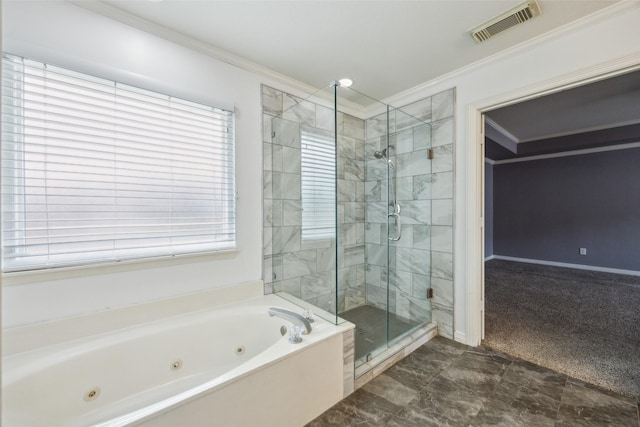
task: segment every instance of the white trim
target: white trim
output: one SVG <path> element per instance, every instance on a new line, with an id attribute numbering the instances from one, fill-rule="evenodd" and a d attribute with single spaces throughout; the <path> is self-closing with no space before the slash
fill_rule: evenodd
<path id="1" fill-rule="evenodd" d="M 552 153 L 518 158 L 499 160 L 493 161 L 492 165 L 498 165 L 523 162 L 541 160 L 553 158 L 566 157 L 590 154 L 602 152 L 615 151 L 627 149 L 640 148 L 640 142 L 616 145 L 569 151 L 558 153 Z"/>
<path id="2" fill-rule="evenodd" d="M 640 119 L 634 119 L 625 121 L 612 123 L 596 126 L 585 128 L 580 128 L 568 131 L 551 134 L 544 135 L 539 137 L 526 139 L 517 141 L 519 143 L 523 143 L 536 142 L 555 138 L 599 131 L 606 130 L 612 130 L 621 127 L 629 126 L 634 125 L 640 123 Z"/>
<path id="3" fill-rule="evenodd" d="M 496 256 L 495 255 L 491 255 L 489 256 L 484 258 L 485 263 L 487 261 L 489 261 L 496 258 Z"/>
<path id="4" fill-rule="evenodd" d="M 483 323 L 484 303 L 482 299 L 483 265 L 482 259 L 484 250 L 483 227 L 483 193 L 482 189 L 484 169 L 483 159 L 484 155 L 483 115 L 477 106 L 469 104 L 467 110 L 467 141 L 457 143 L 466 143 L 467 150 L 466 165 L 466 208 L 465 217 L 467 242 L 464 252 L 466 266 L 462 280 L 466 283 L 466 344 L 473 346 L 480 345 L 483 334 Z"/>
<path id="5" fill-rule="evenodd" d="M 505 129 L 489 117 L 485 115 L 485 126 L 487 124 L 499 133 L 516 145 L 522 141 L 518 138 Z M 504 147 L 507 148 L 509 147 Z"/>
<path id="6" fill-rule="evenodd" d="M 478 109 L 478 111 L 486 112 L 493 110 L 562 91 L 576 87 L 600 81 L 634 71 L 640 70 L 640 51 L 603 63 L 599 65 L 579 70 L 553 78 L 542 83 L 538 83 L 513 90 L 510 94 L 504 94 L 490 98 L 474 104 Z"/>
<path id="7" fill-rule="evenodd" d="M 484 119 L 484 138 L 485 142 L 488 139 L 501 146 L 505 149 L 514 154 L 518 153 L 518 140 L 512 140 L 509 135 L 504 135 L 508 132 L 494 122 L 487 116 L 485 114 Z"/>
<path id="8" fill-rule="evenodd" d="M 6 346 L 5 341 L 4 333 L 1 332 L 4 328 L 5 321 L 1 319 L 5 316 L 0 316 L 0 350 L 0 354 L 4 355 Z M 6 293 L 4 291 L 0 291 L 0 308 L 3 304 L 5 299 L 1 296 Z M 0 46 L 4 46 L 3 31 L 0 30 Z M 2 16 L 3 18 L 2 10 L 3 6 L 0 2 L 0 22 L 2 22 Z M 3 279 L 1 274 L 0 277 L 0 290 L 3 289 Z M 0 71 L 2 68 L 2 55 L 0 55 Z M 0 223 L 3 219 L 3 215 L 0 209 Z M 2 112 L 2 107 L 0 103 L 0 116 Z M 2 374 L 0 369 L 0 382 L 2 379 Z M 2 89 L 0 85 L 0 97 L 2 94 Z M 0 408 L 0 420 L 1 418 L 2 412 Z M 0 178 L 0 186 L 2 183 L 2 178 Z"/>
<path id="9" fill-rule="evenodd" d="M 640 123 L 640 119 L 629 120 L 585 128 L 579 128 L 563 132 L 559 132 L 552 134 L 548 134 L 534 138 L 520 139 L 511 133 L 489 117 L 485 115 L 485 123 L 507 139 L 513 144 L 513 147 L 508 147 L 500 141 L 494 141 L 505 148 L 513 152 L 517 152 L 517 145 L 533 142 L 537 142 L 551 139 L 579 134 L 588 133 L 605 130 L 612 130 L 617 128 L 639 124 Z"/>
<path id="10" fill-rule="evenodd" d="M 523 258 L 498 255 L 494 255 L 493 259 L 503 260 L 527 263 L 560 267 L 602 272 L 603 272 L 635 276 L 640 276 L 640 271 L 621 269 L 596 266 L 577 264 L 559 262 L 542 260 Z"/>
<path id="11" fill-rule="evenodd" d="M 487 157 L 485 157 L 484 162 L 493 166 L 493 165 L 497 164 L 495 163 L 497 162 Z"/>
<path id="12" fill-rule="evenodd" d="M 464 344 L 468 344 L 467 341 L 465 333 L 459 331 L 455 331 L 454 334 L 454 341 L 459 342 Z"/>

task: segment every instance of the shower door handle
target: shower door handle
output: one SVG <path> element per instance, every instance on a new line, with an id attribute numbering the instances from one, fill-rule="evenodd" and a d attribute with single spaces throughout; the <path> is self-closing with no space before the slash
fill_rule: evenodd
<path id="1" fill-rule="evenodd" d="M 396 228 L 396 237 L 392 237 L 390 236 L 389 235 L 388 240 L 393 241 L 399 241 L 401 238 L 401 217 L 399 213 L 395 212 L 388 214 L 388 217 L 394 217 Z"/>

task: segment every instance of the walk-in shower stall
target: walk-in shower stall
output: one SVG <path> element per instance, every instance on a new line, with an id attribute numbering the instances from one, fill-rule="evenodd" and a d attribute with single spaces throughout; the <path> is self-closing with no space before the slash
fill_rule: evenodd
<path id="1" fill-rule="evenodd" d="M 305 300 L 331 316 L 336 323 L 345 319 L 356 324 L 356 366 L 368 361 L 387 349 L 391 343 L 432 319 L 429 296 L 431 260 L 430 233 L 431 211 L 431 126 L 418 111 L 406 112 L 374 100 L 359 92 L 335 82 L 310 98 L 302 99 L 275 90 L 263 95 L 263 106 L 269 114 L 265 119 L 265 178 L 264 197 L 265 219 L 265 280 L 275 292 L 283 292 Z M 366 105 L 372 116 L 365 120 L 346 113 L 340 104 L 351 102 Z"/>

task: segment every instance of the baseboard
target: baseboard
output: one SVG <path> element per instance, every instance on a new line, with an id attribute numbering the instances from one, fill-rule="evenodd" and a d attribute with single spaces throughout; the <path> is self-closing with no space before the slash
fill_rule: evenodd
<path id="1" fill-rule="evenodd" d="M 468 344 L 466 339 L 466 335 L 464 332 L 456 331 L 454 333 L 454 341 L 469 345 Z"/>
<path id="2" fill-rule="evenodd" d="M 487 257 L 485 257 L 484 261 L 489 261 L 493 259 L 495 259 L 495 255 L 491 255 Z"/>
<path id="3" fill-rule="evenodd" d="M 493 255 L 491 259 L 496 259 L 503 260 L 520 262 L 536 264 L 553 266 L 577 269 L 611 273 L 635 276 L 640 276 L 640 271 L 620 269 L 586 265 L 580 264 L 565 263 L 559 262 L 514 257 L 498 255 Z"/>

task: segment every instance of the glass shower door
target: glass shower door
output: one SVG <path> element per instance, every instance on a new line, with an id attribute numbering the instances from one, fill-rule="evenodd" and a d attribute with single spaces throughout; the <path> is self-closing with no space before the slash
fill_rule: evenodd
<path id="1" fill-rule="evenodd" d="M 360 370 L 366 370 L 368 362 L 385 352 L 398 340 L 414 329 L 430 321 L 430 305 L 427 297 L 430 286 L 430 235 L 431 203 L 430 125 L 406 112 L 378 103 L 380 114 L 366 120 L 364 153 L 365 173 L 364 179 L 365 219 L 365 296 L 364 303 L 340 313 L 340 316 L 356 324 L 356 367 L 364 365 Z M 338 280 L 338 289 L 343 285 L 343 280 Z"/>
<path id="2" fill-rule="evenodd" d="M 387 340 L 389 344 L 413 329 L 430 321 L 430 306 L 428 295 L 430 284 L 430 248 L 431 190 L 430 125 L 398 109 L 389 108 L 390 129 L 386 154 L 387 172 L 388 207 L 387 213 L 388 265 L 388 280 Z"/>

